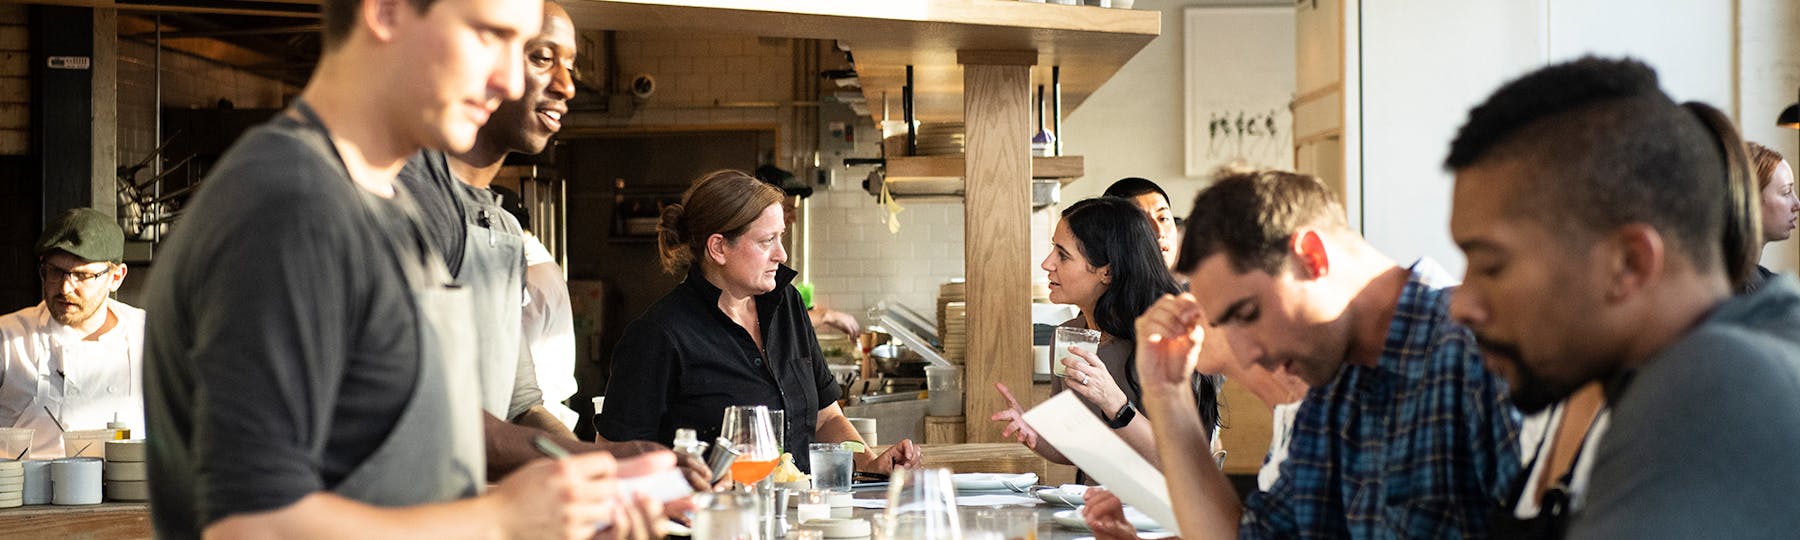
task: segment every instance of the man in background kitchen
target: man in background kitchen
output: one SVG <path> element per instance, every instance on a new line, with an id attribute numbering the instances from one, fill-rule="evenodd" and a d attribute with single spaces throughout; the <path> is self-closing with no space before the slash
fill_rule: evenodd
<path id="1" fill-rule="evenodd" d="M 1173 269 L 1178 251 L 1180 230 L 1171 208 L 1172 203 L 1167 194 L 1161 187 L 1152 181 L 1141 177 L 1127 177 L 1114 182 L 1103 192 L 1103 196 L 1123 198 L 1131 201 L 1144 211 L 1153 226 L 1158 246 L 1167 265 Z M 1185 276 L 1178 275 L 1176 280 L 1185 282 Z"/>
<path id="2" fill-rule="evenodd" d="M 542 0 L 326 0 L 321 3 L 322 55 L 309 83 L 289 109 L 246 133 L 221 157 L 183 213 L 147 286 L 146 392 L 151 509 L 157 537 L 440 538 L 648 536 L 645 521 L 662 510 L 651 500 L 621 497 L 616 479 L 671 468 L 674 458 L 665 452 L 617 462 L 607 453 L 585 453 L 558 460 L 540 459 L 519 468 L 487 490 L 481 405 L 469 291 L 454 284 L 428 240 L 409 192 L 394 183 L 396 173 L 423 147 L 462 153 L 473 146 L 477 132 L 500 103 L 523 95 L 522 48 L 542 25 Z"/>
<path id="3" fill-rule="evenodd" d="M 564 272 L 555 258 L 533 232 L 530 214 L 518 193 L 503 186 L 491 186 L 505 210 L 519 222 L 523 231 L 526 264 L 525 277 L 526 298 L 522 318 L 523 327 L 521 339 L 536 373 L 536 381 L 544 396 L 543 407 L 571 430 L 582 417 L 564 402 L 579 389 L 574 376 L 576 356 L 572 304 Z"/>
<path id="4" fill-rule="evenodd" d="M 64 211 L 44 230 L 35 247 L 41 286 L 42 303 L 0 317 L 0 358 L 5 364 L 0 376 L 0 425 L 35 429 L 28 459 L 50 459 L 64 456 L 63 430 L 103 429 L 109 421 L 118 420 L 133 429 L 143 430 L 142 365 L 144 311 L 109 297 L 121 287 L 128 270 L 122 262 L 124 239 L 121 229 L 109 216 L 87 207 Z"/>

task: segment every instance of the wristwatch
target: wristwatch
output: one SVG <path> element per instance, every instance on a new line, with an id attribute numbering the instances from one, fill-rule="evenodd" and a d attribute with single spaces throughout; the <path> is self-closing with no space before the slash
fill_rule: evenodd
<path id="1" fill-rule="evenodd" d="M 1115 430 L 1120 429 L 1129 425 L 1136 415 L 1135 409 L 1128 400 L 1111 419 L 1106 420 L 1108 427 Z"/>

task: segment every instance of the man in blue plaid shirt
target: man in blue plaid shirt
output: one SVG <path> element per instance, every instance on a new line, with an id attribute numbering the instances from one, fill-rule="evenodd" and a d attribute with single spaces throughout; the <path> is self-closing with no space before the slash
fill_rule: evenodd
<path id="1" fill-rule="evenodd" d="M 1405 268 L 1382 254 L 1348 226 L 1334 195 L 1314 177 L 1284 172 L 1262 171 L 1227 175 L 1199 195 L 1190 218 L 1176 269 L 1190 275 L 1193 293 L 1166 297 L 1139 318 L 1139 362 L 1148 416 L 1154 424 L 1182 534 L 1195 538 L 1455 538 L 1486 537 L 1489 513 L 1507 498 L 1507 487 L 1520 468 L 1517 412 L 1505 400 L 1507 389 L 1502 379 L 1484 370 L 1473 334 L 1449 319 L 1450 280 L 1428 259 Z M 1311 387 L 1297 415 L 1287 458 L 1274 485 L 1241 504 L 1224 474 L 1198 451 L 1206 440 L 1183 392 L 1199 355 L 1227 345 L 1238 361 L 1297 376 Z"/>

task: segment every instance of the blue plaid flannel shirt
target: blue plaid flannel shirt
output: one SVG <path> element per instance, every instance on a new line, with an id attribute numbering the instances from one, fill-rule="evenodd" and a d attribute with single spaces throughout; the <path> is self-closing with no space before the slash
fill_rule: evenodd
<path id="1" fill-rule="evenodd" d="M 1344 538 L 1369 539 L 1486 538 L 1489 513 L 1509 499 L 1507 491 L 1521 467 L 1517 440 L 1519 415 L 1507 400 L 1504 380 L 1484 370 L 1472 333 L 1449 319 L 1450 281 L 1441 267 L 1426 259 L 1414 264 L 1388 330 L 1385 347 L 1375 367 L 1346 364 L 1331 384 L 1310 390 L 1297 414 L 1287 460 L 1280 467 L 1280 478 L 1270 490 L 1250 495 L 1240 527 L 1240 538 Z"/>

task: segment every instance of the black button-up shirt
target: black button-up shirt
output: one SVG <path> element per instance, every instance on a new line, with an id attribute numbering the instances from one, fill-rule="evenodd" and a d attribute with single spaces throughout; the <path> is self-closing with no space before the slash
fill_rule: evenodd
<path id="1" fill-rule="evenodd" d="M 724 408 L 735 405 L 763 405 L 785 411 L 784 450 L 793 453 L 797 467 L 810 472 L 807 445 L 814 440 L 818 412 L 838 400 L 841 391 L 824 360 L 802 299 L 791 283 L 797 272 L 784 266 L 777 273 L 775 290 L 755 297 L 765 350 L 759 351 L 751 336 L 717 307 L 722 291 L 706 280 L 696 266 L 685 280 L 627 327 L 614 351 L 605 407 L 596 422 L 599 435 L 613 441 L 648 440 L 670 445 L 676 428 L 694 428 L 702 441 L 712 442 L 720 433 Z"/>

